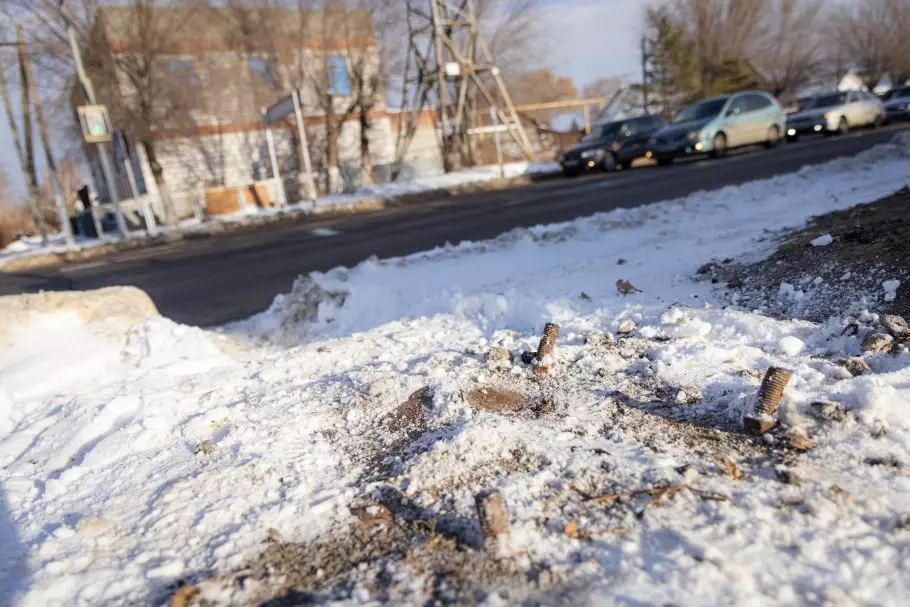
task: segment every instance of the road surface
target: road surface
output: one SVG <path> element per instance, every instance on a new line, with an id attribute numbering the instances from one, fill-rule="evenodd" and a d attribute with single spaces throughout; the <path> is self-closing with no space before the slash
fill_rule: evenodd
<path id="1" fill-rule="evenodd" d="M 386 259 L 460 241 L 488 239 L 511 229 L 561 221 L 621 207 L 632 207 L 798 170 L 802 166 L 824 162 L 839 156 L 853 155 L 876 144 L 889 141 L 900 126 L 824 140 L 805 140 L 773 150 L 745 151 L 719 161 L 707 160 L 680 163 L 668 168 L 649 167 L 605 175 L 594 175 L 574 180 L 558 179 L 518 188 L 456 197 L 428 198 L 425 202 L 369 213 L 308 219 L 299 223 L 267 226 L 260 230 L 188 241 L 111 255 L 103 259 L 27 271 L 0 274 L 0 295 L 43 290 L 82 290 L 114 285 L 136 285 L 152 297 L 162 314 L 182 323 L 207 326 L 244 318 L 265 309 L 276 295 L 289 291 L 296 276 L 342 265 L 351 266 L 373 255 Z"/>

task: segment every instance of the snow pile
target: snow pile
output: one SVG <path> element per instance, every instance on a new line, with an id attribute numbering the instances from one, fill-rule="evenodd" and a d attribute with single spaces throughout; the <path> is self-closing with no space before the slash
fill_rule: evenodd
<path id="1" fill-rule="evenodd" d="M 834 239 L 830 234 L 824 234 L 813 240 L 812 240 L 810 244 L 815 247 L 821 247 L 826 246 L 832 243 Z"/>
<path id="2" fill-rule="evenodd" d="M 12 330 L 0 350 L 0 541 L 0 594 L 24 605 L 165 604 L 181 579 L 199 585 L 201 597 L 214 604 L 257 604 L 301 588 L 297 598 L 355 603 L 484 602 L 488 604 L 636 602 L 661 605 L 684 596 L 692 604 L 844 604 L 910 600 L 907 551 L 910 499 L 902 475 L 910 464 L 910 354 L 904 348 L 864 354 L 862 344 L 883 322 L 874 315 L 819 324 L 715 307 L 711 286 L 688 279 L 706 260 L 762 253 L 766 231 L 801 224 L 812 214 L 871 200 L 905 181 L 910 160 L 892 158 L 834 173 L 830 166 L 680 200 L 507 234 L 497 239 L 306 277 L 262 315 L 212 334 L 141 314 L 114 332 L 69 310 L 31 311 L 27 327 Z M 765 369 L 773 364 L 793 371 L 777 416 L 780 426 L 762 441 L 739 431 Z M 511 529 L 503 560 L 479 550 L 474 495 L 493 487 L 502 493 Z M 550 370 L 543 378 L 528 364 L 546 320 L 562 325 Z M 803 454 L 786 436 L 794 428 L 808 436 L 816 446 Z M 869 369 L 856 377 L 839 360 L 862 357 Z M 620 295 L 616 280 L 628 280 L 643 292 Z M 244 363 L 224 354 L 243 352 Z"/>

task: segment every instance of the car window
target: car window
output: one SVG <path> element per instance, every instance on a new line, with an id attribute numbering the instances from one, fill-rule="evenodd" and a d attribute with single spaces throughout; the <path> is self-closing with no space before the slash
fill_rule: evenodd
<path id="1" fill-rule="evenodd" d="M 734 115 L 743 113 L 749 111 L 748 98 L 744 95 L 738 97 L 733 100 L 729 107 L 727 111 L 727 115 Z"/>
<path id="2" fill-rule="evenodd" d="M 747 96 L 747 111 L 759 111 L 767 108 L 772 105 L 771 101 L 762 95 L 752 94 Z"/>
<path id="3" fill-rule="evenodd" d="M 595 125 L 588 134 L 584 135 L 581 139 L 582 142 L 595 141 L 603 139 L 611 139 L 616 137 L 622 123 L 607 123 L 609 124 Z"/>
<path id="4" fill-rule="evenodd" d="M 727 102 L 728 98 L 720 98 L 697 102 L 688 106 L 677 115 L 673 122 L 680 123 L 698 120 L 705 120 L 716 116 L 720 114 Z"/>
<path id="5" fill-rule="evenodd" d="M 812 106 L 814 108 L 819 108 L 830 107 L 840 105 L 847 103 L 848 94 L 842 92 L 821 96 L 817 98 Z"/>
<path id="6" fill-rule="evenodd" d="M 884 95 L 883 100 L 887 101 L 891 100 L 910 96 L 910 86 L 904 87 L 890 90 Z"/>

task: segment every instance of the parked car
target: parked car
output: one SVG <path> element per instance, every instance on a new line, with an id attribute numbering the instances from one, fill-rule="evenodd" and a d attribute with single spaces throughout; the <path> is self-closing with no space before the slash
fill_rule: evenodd
<path id="1" fill-rule="evenodd" d="M 647 143 L 652 134 L 664 126 L 665 122 L 661 116 L 644 116 L 625 120 L 595 125 L 589 133 L 582 137 L 579 143 L 560 153 L 557 159 L 561 166 L 563 173 L 568 176 L 575 176 L 585 171 L 600 169 L 609 172 L 615 170 L 618 165 L 626 169 L 630 168 L 634 160 L 645 155 L 647 151 Z"/>
<path id="2" fill-rule="evenodd" d="M 863 126 L 880 126 L 885 120 L 886 114 L 884 106 L 878 98 L 865 90 L 852 90 L 835 92 L 815 97 L 800 111 L 789 116 L 787 122 L 787 140 L 794 141 L 802 135 L 823 133 L 829 135 L 846 133 L 852 128 Z"/>
<path id="3" fill-rule="evenodd" d="M 778 145 L 783 135 L 786 117 L 778 101 L 772 95 L 759 91 L 743 91 L 729 95 L 706 99 L 689 105 L 677 115 L 673 122 L 657 132 L 649 143 L 649 154 L 661 165 L 671 164 L 675 158 L 699 154 L 709 154 L 715 157 L 722 157 L 731 148 L 762 143 L 769 148 Z"/>
<path id="4" fill-rule="evenodd" d="M 905 86 L 889 90 L 882 98 L 883 103 L 886 113 L 886 121 L 889 122 L 896 120 L 905 120 L 910 119 L 910 86 Z"/>

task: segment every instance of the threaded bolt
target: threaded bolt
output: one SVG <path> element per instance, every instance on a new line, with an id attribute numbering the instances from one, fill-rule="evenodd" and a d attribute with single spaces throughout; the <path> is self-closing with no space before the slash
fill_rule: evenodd
<path id="1" fill-rule="evenodd" d="M 503 498 L 500 492 L 496 490 L 492 490 L 478 494 L 475 498 L 475 504 L 482 533 L 485 547 L 496 552 L 502 551 L 507 543 L 509 531 L 509 522 L 504 506 Z"/>
<path id="2" fill-rule="evenodd" d="M 560 328 L 558 324 L 548 322 L 544 325 L 543 335 L 539 343 L 537 354 L 537 361 L 536 374 L 545 375 L 549 370 L 550 365 L 552 365 L 552 355 L 554 351 L 559 329 Z"/>
<path id="3" fill-rule="evenodd" d="M 782 399 L 783 393 L 791 377 L 791 372 L 784 368 L 771 366 L 767 371 L 759 388 L 755 408 L 755 415 L 760 416 L 772 416 L 777 409 Z"/>

